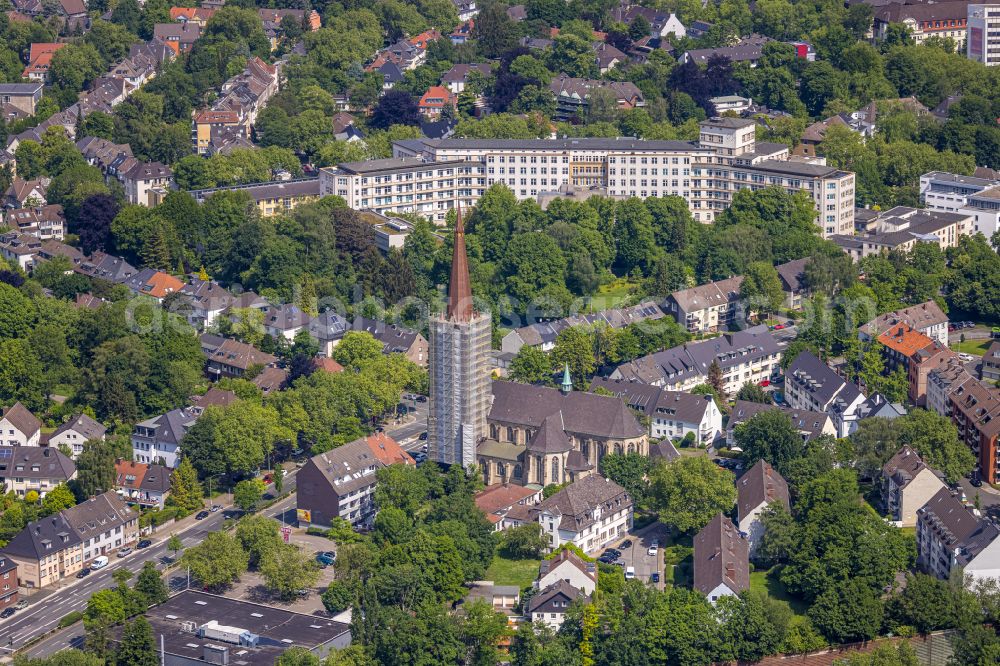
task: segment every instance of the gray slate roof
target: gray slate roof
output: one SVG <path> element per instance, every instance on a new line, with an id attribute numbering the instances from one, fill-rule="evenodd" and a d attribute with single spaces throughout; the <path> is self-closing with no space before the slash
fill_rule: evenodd
<path id="1" fill-rule="evenodd" d="M 565 613 L 569 603 L 579 598 L 585 603 L 589 602 L 589 597 L 569 583 L 564 580 L 559 580 L 532 596 L 528 603 L 527 612 L 532 613 L 536 612 L 547 613 Z"/>
<path id="2" fill-rule="evenodd" d="M 794 381 L 807 388 L 819 404 L 827 404 L 836 399 L 850 403 L 861 393 L 856 386 L 848 382 L 825 363 L 808 351 L 803 351 L 794 359 L 785 372 L 786 379 Z"/>
<path id="3" fill-rule="evenodd" d="M 81 413 L 58 427 L 50 434 L 50 439 L 67 431 L 72 430 L 80 434 L 85 441 L 90 440 L 102 439 L 107 431 L 107 427 L 85 414 Z"/>
<path id="4" fill-rule="evenodd" d="M 750 585 L 749 566 L 749 546 L 730 519 L 719 513 L 694 538 L 694 589 L 706 595 L 723 583 L 737 593 L 749 589 Z"/>
<path id="5" fill-rule="evenodd" d="M 70 479 L 76 472 L 75 463 L 56 448 L 52 447 L 19 447 L 1 446 L 0 451 L 0 478 L 16 477 L 30 479 L 49 479 L 63 481 Z"/>
<path id="6" fill-rule="evenodd" d="M 606 389 L 622 399 L 629 407 L 650 417 L 665 416 L 687 423 L 700 424 L 713 397 L 709 395 L 697 395 L 685 392 L 672 391 L 635 381 L 617 380 L 595 377 L 591 384 L 591 391 L 598 387 Z"/>
<path id="7" fill-rule="evenodd" d="M 593 517 L 594 509 L 603 504 L 606 510 L 618 511 L 633 504 L 633 500 L 628 495 L 623 487 L 611 480 L 594 473 L 569 485 L 531 509 L 532 520 L 545 511 L 561 516 L 559 529 L 576 532 L 583 530 L 596 522 Z"/>
<path id="8" fill-rule="evenodd" d="M 800 292 L 803 288 L 802 281 L 804 277 L 803 273 L 806 265 L 810 260 L 809 258 L 802 258 L 782 264 L 775 267 L 783 286 L 784 292 Z"/>
<path id="9" fill-rule="evenodd" d="M 789 491 L 785 479 L 774 469 L 772 465 L 764 460 L 759 460 L 756 464 L 744 473 L 736 482 L 738 496 L 737 503 L 738 515 L 741 520 L 762 504 L 769 504 L 776 501 L 781 503 L 786 510 L 790 508 Z"/>
<path id="10" fill-rule="evenodd" d="M 624 439 L 640 437 L 646 432 L 622 401 L 617 398 L 576 391 L 565 394 L 556 389 L 503 381 L 493 381 L 492 386 L 493 400 L 489 414 L 489 420 L 526 426 L 530 428 L 540 428 L 547 417 L 561 412 L 563 426 L 567 433 L 593 436 L 612 439 Z"/>
<path id="11" fill-rule="evenodd" d="M 41 423 L 32 413 L 19 402 L 15 402 L 15 404 L 3 410 L 3 417 L 13 425 L 28 438 L 40 430 Z"/>
<path id="12" fill-rule="evenodd" d="M 904 445 L 882 468 L 883 475 L 892 479 L 897 487 L 904 488 L 922 471 L 928 467 L 909 445 Z"/>
<path id="13" fill-rule="evenodd" d="M 738 425 L 763 412 L 777 410 L 784 412 L 792 421 L 793 426 L 801 433 L 805 433 L 806 441 L 820 435 L 830 418 L 826 412 L 818 412 L 809 410 L 795 409 L 774 404 L 757 403 L 743 400 L 737 400 L 727 423 L 727 429 L 732 430 Z"/>

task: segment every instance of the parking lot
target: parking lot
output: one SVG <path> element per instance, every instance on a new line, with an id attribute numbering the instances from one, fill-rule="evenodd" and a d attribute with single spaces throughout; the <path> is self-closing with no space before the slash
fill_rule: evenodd
<path id="1" fill-rule="evenodd" d="M 643 529 L 635 530 L 625 537 L 608 546 L 622 551 L 621 559 L 624 564 L 623 568 L 634 567 L 637 580 L 649 583 L 652 574 L 657 571 L 660 575 L 660 580 L 656 587 L 660 590 L 664 590 L 663 569 L 663 550 L 659 547 L 655 556 L 649 555 L 648 550 L 654 540 L 658 540 L 661 545 L 666 542 L 666 527 L 658 522 Z M 629 539 L 632 543 L 631 548 L 621 549 L 620 544 Z M 600 551 L 594 555 L 601 555 Z"/>

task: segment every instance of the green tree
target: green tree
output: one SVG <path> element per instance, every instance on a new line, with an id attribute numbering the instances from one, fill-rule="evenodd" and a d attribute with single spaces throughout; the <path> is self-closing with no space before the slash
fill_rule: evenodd
<path id="1" fill-rule="evenodd" d="M 177 553 L 183 549 L 183 544 L 180 538 L 175 534 L 171 534 L 167 541 L 166 545 L 167 549 L 173 553 L 173 558 L 176 559 Z"/>
<path id="2" fill-rule="evenodd" d="M 543 351 L 539 347 L 524 345 L 511 362 L 510 375 L 512 380 L 524 383 L 539 384 L 546 384 L 551 383 L 553 374 L 552 364 L 547 353 Z"/>
<path id="3" fill-rule="evenodd" d="M 542 535 L 540 524 L 533 522 L 506 529 L 500 534 L 498 548 L 507 558 L 516 559 L 536 558 L 548 545 L 547 539 Z"/>
<path id="4" fill-rule="evenodd" d="M 237 526 L 235 534 L 249 558 L 249 567 L 258 568 L 262 560 L 272 551 L 282 545 L 282 541 L 277 522 L 265 515 L 253 515 L 242 519 Z"/>
<path id="5" fill-rule="evenodd" d="M 0 283 L 0 339 L 15 338 L 26 336 L 35 322 L 37 314 L 35 305 L 22 292 L 6 283 Z"/>
<path id="6" fill-rule="evenodd" d="M 660 520 L 682 532 L 697 531 L 703 527 L 719 512 L 729 512 L 736 500 L 736 491 L 732 474 L 714 465 L 708 457 L 683 457 L 668 464 L 662 463 L 651 468 L 649 490 L 650 505 L 660 515 Z"/>
<path id="7" fill-rule="evenodd" d="M 60 484 L 47 492 L 42 502 L 41 515 L 46 516 L 54 514 L 64 509 L 70 508 L 76 505 L 76 499 L 73 493 L 66 484 Z"/>
<path id="8" fill-rule="evenodd" d="M 756 662 L 778 650 L 782 636 L 768 614 L 767 602 L 769 598 L 764 595 L 745 592 L 738 597 L 726 597 L 720 599 L 721 611 L 727 618 L 723 630 L 723 643 L 732 651 L 734 656 L 741 662 Z"/>
<path id="9" fill-rule="evenodd" d="M 494 610 L 491 604 L 483 600 L 477 600 L 465 606 L 465 614 L 460 626 L 460 634 L 467 650 L 467 656 L 463 663 L 473 666 L 492 666 L 500 660 L 498 645 L 501 640 L 510 635 L 507 618 L 504 614 Z"/>
<path id="10" fill-rule="evenodd" d="M 587 386 L 596 369 L 596 360 L 594 352 L 594 335 L 585 327 L 573 326 L 563 329 L 557 336 L 554 347 L 550 353 L 553 367 L 563 367 L 568 365 L 574 385 L 580 387 Z"/>
<path id="11" fill-rule="evenodd" d="M 103 493 L 114 488 L 116 475 L 115 468 L 115 451 L 111 442 L 99 440 L 90 440 L 84 443 L 83 450 L 76 461 L 77 474 L 76 485 L 82 497 L 92 497 Z"/>
<path id="12" fill-rule="evenodd" d="M 784 300 L 784 292 L 780 278 L 772 263 L 768 262 L 753 262 L 746 267 L 740 293 L 741 297 L 747 304 L 748 311 L 756 311 L 765 316 L 780 309 Z"/>
<path id="13" fill-rule="evenodd" d="M 167 502 L 188 512 L 200 509 L 204 506 L 203 501 L 203 489 L 197 478 L 197 474 L 190 460 L 186 457 L 182 457 L 177 467 L 171 474 L 171 492 Z"/>
<path id="14" fill-rule="evenodd" d="M 761 388 L 758 384 L 748 381 L 741 386 L 734 399 L 763 404 L 772 404 L 772 400 L 768 393 Z"/>
<path id="15" fill-rule="evenodd" d="M 333 359 L 346 368 L 357 368 L 367 361 L 378 358 L 382 355 L 383 345 L 369 333 L 365 331 L 348 331 L 334 349 Z"/>
<path id="16" fill-rule="evenodd" d="M 180 561 L 182 566 L 190 567 L 191 574 L 203 585 L 210 589 L 221 590 L 236 580 L 248 569 L 249 556 L 236 538 L 224 532 L 210 532 L 201 543 L 185 550 Z"/>
<path id="17" fill-rule="evenodd" d="M 140 615 L 126 625 L 116 652 L 116 662 L 118 666 L 157 666 L 160 660 L 151 626 L 144 616 Z"/>
<path id="18" fill-rule="evenodd" d="M 901 592 L 888 601 L 886 610 L 887 620 L 899 626 L 910 626 L 923 635 L 936 630 L 949 629 L 974 624 L 980 613 L 979 605 L 974 595 L 962 586 L 927 575 L 919 573 L 907 576 L 906 585 Z"/>
<path id="19" fill-rule="evenodd" d="M 164 602 L 169 597 L 167 588 L 155 564 L 151 561 L 146 561 L 138 576 L 135 587 L 135 590 L 145 598 L 147 605 L 154 605 Z"/>
<path id="20" fill-rule="evenodd" d="M 241 508 L 244 512 L 254 512 L 263 496 L 264 488 L 263 482 L 258 479 L 247 479 L 237 483 L 233 491 L 233 497 L 235 504 Z"/>
<path id="21" fill-rule="evenodd" d="M 416 467 L 396 464 L 379 469 L 376 473 L 377 483 L 375 493 L 375 501 L 379 509 L 395 508 L 401 510 L 406 516 L 414 516 L 420 509 L 426 499 L 430 489 L 426 475 Z"/>
<path id="22" fill-rule="evenodd" d="M 328 585 L 321 596 L 324 607 L 328 613 L 335 614 L 341 613 L 351 607 L 355 602 L 357 592 L 356 587 L 351 581 L 335 580 Z"/>
<path id="23" fill-rule="evenodd" d="M 781 473 L 788 469 L 789 463 L 802 455 L 803 447 L 801 436 L 794 426 L 789 416 L 780 410 L 775 409 L 765 411 L 755 415 L 743 423 L 736 426 L 734 436 L 737 445 L 742 449 L 744 458 L 748 467 L 754 465 L 760 460 L 765 460 L 771 464 Z"/>
<path id="24" fill-rule="evenodd" d="M 268 589 L 283 599 L 292 599 L 300 589 L 308 589 L 314 586 L 319 579 L 320 571 L 314 559 L 303 553 L 294 545 L 281 543 L 278 547 L 263 552 L 259 568 Z"/>
<path id="25" fill-rule="evenodd" d="M 817 598 L 814 604 L 809 608 L 808 616 L 818 630 L 833 643 L 843 643 L 870 640 L 876 636 L 881 626 L 884 611 L 882 602 L 873 590 L 862 580 L 852 579 L 831 587 Z"/>
<path id="26" fill-rule="evenodd" d="M 642 503 L 647 495 L 647 484 L 646 477 L 650 469 L 650 458 L 637 453 L 618 454 L 613 453 L 605 456 L 600 460 L 600 470 L 602 475 L 616 482 L 624 488 L 637 504 Z"/>

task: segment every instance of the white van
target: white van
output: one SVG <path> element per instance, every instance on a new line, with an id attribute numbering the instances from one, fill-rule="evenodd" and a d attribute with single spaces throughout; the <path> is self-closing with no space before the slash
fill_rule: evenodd
<path id="1" fill-rule="evenodd" d="M 91 570 L 98 570 L 108 565 L 109 561 L 107 556 L 102 555 L 97 557 L 91 562 L 90 567 Z"/>
<path id="2" fill-rule="evenodd" d="M 625 571 L 625 580 L 633 579 L 636 577 L 635 570 L 634 566 L 628 566 Z"/>

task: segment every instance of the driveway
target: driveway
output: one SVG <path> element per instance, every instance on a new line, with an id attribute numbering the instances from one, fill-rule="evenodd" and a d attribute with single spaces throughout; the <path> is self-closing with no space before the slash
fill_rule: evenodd
<path id="1" fill-rule="evenodd" d="M 665 526 L 657 522 L 637 530 L 633 529 L 628 535 L 608 546 L 621 550 L 622 554 L 621 559 L 626 567 L 634 567 L 637 580 L 649 583 L 652 572 L 660 572 L 660 582 L 655 586 L 660 590 L 664 590 L 663 565 L 663 552 L 662 547 L 658 549 L 655 556 L 648 555 L 648 550 L 653 541 L 657 540 L 661 546 L 666 542 L 667 530 Z M 620 544 L 626 540 L 630 540 L 632 544 L 630 548 L 621 549 Z M 601 555 L 597 551 L 594 555 Z"/>

